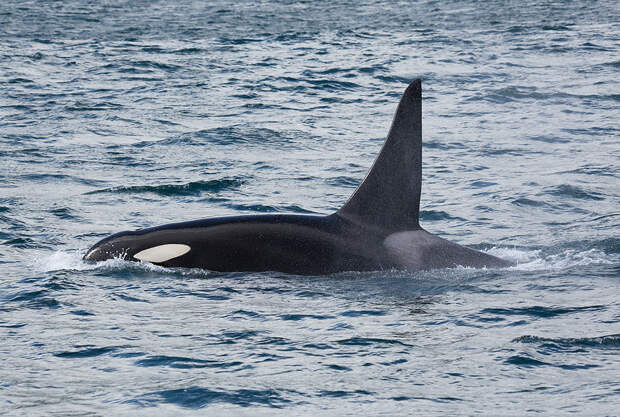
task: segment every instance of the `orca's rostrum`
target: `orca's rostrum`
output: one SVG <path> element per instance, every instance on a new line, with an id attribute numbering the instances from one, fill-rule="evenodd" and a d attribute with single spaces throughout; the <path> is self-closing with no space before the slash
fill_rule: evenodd
<path id="1" fill-rule="evenodd" d="M 422 166 L 422 109 L 421 82 L 418 78 L 409 85 L 399 103 L 388 137 L 366 178 L 342 208 L 335 213 L 325 216 L 295 215 L 256 215 L 213 218 L 119 233 L 104 239 L 91 248 L 83 258 L 88 261 L 101 261 L 113 258 L 148 262 L 168 267 L 202 268 L 217 271 L 278 271 L 294 274 L 327 274 L 345 271 L 367 271 L 393 269 L 420 270 L 460 266 L 479 267 L 503 267 L 511 264 L 496 257 L 455 244 L 427 232 L 419 224 L 419 213 Z"/>

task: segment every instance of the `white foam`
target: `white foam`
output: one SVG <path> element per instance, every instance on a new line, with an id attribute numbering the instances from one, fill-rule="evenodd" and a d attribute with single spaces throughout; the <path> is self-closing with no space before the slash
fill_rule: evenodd
<path id="1" fill-rule="evenodd" d="M 507 268 L 513 270 L 526 271 L 555 270 L 568 269 L 581 266 L 594 265 L 607 265 L 616 263 L 611 256 L 598 249 L 591 249 L 583 251 L 572 249 L 567 249 L 559 253 L 544 255 L 541 250 L 526 250 L 511 248 L 499 248 L 495 247 L 484 252 L 516 263 L 517 265 Z"/>
<path id="2" fill-rule="evenodd" d="M 96 268 L 96 264 L 90 264 L 83 261 L 82 258 L 83 254 L 77 251 L 68 252 L 64 251 L 58 251 L 48 256 L 37 259 L 34 263 L 35 268 L 41 272 L 45 272 L 61 270 L 88 270 Z"/>
<path id="3" fill-rule="evenodd" d="M 208 277 L 212 276 L 213 272 L 208 270 L 192 268 L 168 268 L 145 262 L 139 262 L 124 260 L 126 259 L 116 258 L 94 263 L 83 261 L 83 256 L 87 250 L 79 251 L 57 251 L 48 256 L 44 256 L 33 262 L 33 267 L 39 272 L 47 272 L 67 270 L 70 271 L 87 271 L 91 270 L 110 271 L 120 271 L 135 270 L 193 277 Z"/>
<path id="4" fill-rule="evenodd" d="M 83 258 L 85 251 L 57 251 L 49 256 L 41 258 L 34 263 L 35 268 L 42 272 L 46 272 L 62 270 L 68 270 L 81 271 L 101 269 L 125 269 L 128 267 L 134 267 L 138 266 L 143 269 L 148 270 L 152 270 L 165 271 L 165 268 L 152 264 L 131 262 L 120 258 L 116 258 L 94 263 L 84 261 Z"/>

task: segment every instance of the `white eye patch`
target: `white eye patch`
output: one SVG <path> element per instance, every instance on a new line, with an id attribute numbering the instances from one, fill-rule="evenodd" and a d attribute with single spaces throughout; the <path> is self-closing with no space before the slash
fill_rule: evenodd
<path id="1" fill-rule="evenodd" d="M 183 244 L 164 244 L 140 251 L 132 256 L 136 259 L 147 262 L 156 263 L 164 262 L 183 255 L 190 251 L 190 246 Z"/>

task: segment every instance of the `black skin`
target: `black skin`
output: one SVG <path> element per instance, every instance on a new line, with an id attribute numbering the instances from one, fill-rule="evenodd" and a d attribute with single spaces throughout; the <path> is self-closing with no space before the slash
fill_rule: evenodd
<path id="1" fill-rule="evenodd" d="M 382 247 L 383 236 L 370 236 L 337 215 L 328 216 L 276 215 L 242 216 L 208 219 L 167 225 L 159 227 L 118 233 L 100 241 L 85 256 L 86 261 L 100 261 L 118 257 L 131 260 L 133 255 L 145 249 L 171 243 L 188 245 L 191 249 L 188 253 L 159 264 L 166 267 L 178 267 L 201 268 L 217 271 L 272 271 L 308 275 L 328 274 L 343 271 L 366 271 L 397 268 Z"/>
<path id="2" fill-rule="evenodd" d="M 158 264 L 167 267 L 200 268 L 223 272 L 278 271 L 286 273 L 304 275 L 323 275 L 346 271 L 417 270 L 451 267 L 459 265 L 478 267 L 505 267 L 511 264 L 506 261 L 441 239 L 421 229 L 405 232 L 415 234 L 409 243 L 397 241 L 395 250 L 388 244 L 391 234 L 353 224 L 336 213 L 328 216 L 274 215 L 244 216 L 216 218 L 173 224 L 135 231 L 122 232 L 111 236 L 96 244 L 85 256 L 86 261 L 101 261 L 113 258 L 134 260 L 133 255 L 145 249 L 166 244 L 184 244 L 192 248 L 188 253 Z"/>

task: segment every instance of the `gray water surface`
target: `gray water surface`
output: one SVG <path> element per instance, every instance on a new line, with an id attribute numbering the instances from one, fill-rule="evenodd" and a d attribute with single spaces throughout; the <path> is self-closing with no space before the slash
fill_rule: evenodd
<path id="1" fill-rule="evenodd" d="M 88 1 L 43 2 L 7 0 L 0 7 L 0 414 L 13 416 L 184 415 L 617 415 L 620 408 L 620 154 L 618 121 L 620 113 L 620 14 L 617 1 L 537 2 L 349 2 L 242 2 Z M 421 217 L 424 228 L 447 239 L 517 262 L 517 266 L 502 270 L 452 269 L 414 273 L 391 271 L 310 277 L 168 269 L 118 260 L 92 265 L 80 258 L 95 241 L 118 231 L 215 216 L 262 213 L 328 214 L 338 209 L 360 183 L 383 143 L 399 98 L 410 80 L 423 78 L 424 174 Z"/>

